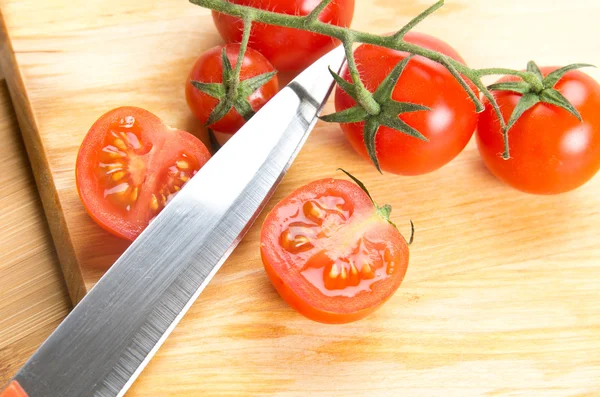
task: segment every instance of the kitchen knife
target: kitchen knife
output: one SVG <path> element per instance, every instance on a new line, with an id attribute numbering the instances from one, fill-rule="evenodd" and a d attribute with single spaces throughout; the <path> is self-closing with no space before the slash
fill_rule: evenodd
<path id="1" fill-rule="evenodd" d="M 318 115 L 330 93 L 333 83 L 328 67 L 338 71 L 344 59 L 344 50 L 338 47 L 313 64 L 285 87 L 245 124 L 230 140 L 186 185 L 130 246 L 19 371 L 0 397 L 106 397 L 123 396 L 157 350 L 242 238 L 276 188 L 316 123 Z"/>

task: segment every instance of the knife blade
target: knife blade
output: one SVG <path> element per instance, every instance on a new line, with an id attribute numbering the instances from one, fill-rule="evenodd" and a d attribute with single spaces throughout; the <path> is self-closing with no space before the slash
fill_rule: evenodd
<path id="1" fill-rule="evenodd" d="M 60 397 L 106 397 L 123 396 L 145 366 L 242 238 L 272 194 L 301 148 L 315 124 L 319 113 L 330 94 L 333 83 L 328 67 L 338 71 L 344 61 L 344 50 L 339 47 L 317 61 L 286 86 L 246 123 L 230 140 L 183 188 L 130 246 L 27 362 L 0 396 Z"/>

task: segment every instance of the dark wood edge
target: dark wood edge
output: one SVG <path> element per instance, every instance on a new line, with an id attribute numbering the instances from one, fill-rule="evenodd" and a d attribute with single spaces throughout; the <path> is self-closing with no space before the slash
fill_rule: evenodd
<path id="1" fill-rule="evenodd" d="M 52 175 L 46 151 L 42 144 L 37 122 L 29 100 L 21 72 L 17 62 L 1 9 L 0 12 L 0 67 L 4 73 L 19 125 L 29 159 L 52 237 L 66 282 L 72 302 L 75 304 L 82 299 L 86 292 L 83 276 L 74 249 Z"/>

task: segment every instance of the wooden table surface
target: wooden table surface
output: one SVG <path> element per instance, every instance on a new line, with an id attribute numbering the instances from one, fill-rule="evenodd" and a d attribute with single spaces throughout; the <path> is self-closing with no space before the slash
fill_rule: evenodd
<path id="1" fill-rule="evenodd" d="M 67 291 L 45 219 L 5 81 L 0 78 L 0 163 L 0 213 L 0 389 L 12 377 L 39 345 L 56 327 L 69 311 L 71 306 Z"/>
<path id="2" fill-rule="evenodd" d="M 432 175 L 404 180 L 395 202 L 397 220 L 413 216 L 420 228 L 408 277 L 391 302 L 371 319 L 335 329 L 309 322 L 290 310 L 273 292 L 257 260 L 257 230 L 238 248 L 235 265 L 225 266 L 138 380 L 129 395 L 149 397 L 174 395 L 241 395 L 304 395 L 308 391 L 327 397 L 337 387 L 339 396 L 386 395 L 391 388 L 406 396 L 600 396 L 600 314 L 598 265 L 599 242 L 600 175 L 585 188 L 564 196 L 526 199 L 520 194 L 502 186 L 483 169 L 472 144 L 453 164 Z M 3 166 L 0 180 L 0 385 L 11 377 L 69 310 L 70 304 L 52 246 L 6 90 L 0 85 L 0 160 Z M 518 67 L 504 57 L 526 61 L 533 52 L 542 64 L 578 61 L 598 62 L 598 43 L 569 40 L 572 34 L 595 30 L 598 7 L 594 0 L 561 1 L 557 6 L 548 2 L 496 1 L 496 7 L 484 8 L 492 2 L 449 1 L 448 12 L 462 14 L 470 29 L 454 29 L 442 18 L 423 24 L 424 30 L 440 36 L 450 31 L 464 43 L 460 51 L 477 66 L 490 65 Z M 51 39 L 62 28 L 95 27 L 102 19 L 80 20 L 51 3 L 44 13 L 29 12 L 26 0 L 13 0 L 11 8 L 1 7 L 37 27 L 49 28 Z M 15 24 L 26 66 L 44 82 L 61 86 L 65 80 L 55 79 L 45 66 L 52 65 L 59 69 L 81 67 L 76 63 L 44 63 L 44 59 L 65 56 L 58 51 L 40 51 L 37 34 L 26 32 L 27 26 Z M 398 0 L 361 0 L 363 24 L 389 26 L 421 10 L 427 2 L 403 2 L 403 16 L 388 11 Z M 351 160 L 352 172 L 361 164 L 340 138 L 321 127 L 310 137 L 317 142 L 327 142 Z M 307 182 L 305 171 L 314 159 L 304 152 L 282 185 L 284 190 Z M 387 181 L 366 168 L 358 174 L 375 180 L 371 187 L 376 197 L 389 196 Z M 566 34 L 546 41 L 529 20 L 534 14 L 543 27 L 562 26 Z M 455 191 L 452 185 L 467 186 L 472 177 L 488 199 L 476 203 L 466 188 Z M 160 19 L 149 2 L 139 1 L 139 18 Z M 125 9 L 116 14 L 112 8 L 104 17 L 123 20 L 135 22 L 136 14 Z M 54 95 L 35 84 L 36 94 L 45 93 L 51 106 Z M 245 313 L 227 302 L 226 298 L 252 310 Z M 176 95 L 166 90 L 151 100 L 163 103 L 163 95 Z M 99 79 L 111 77 L 112 68 L 103 68 Z M 508 14 L 516 18 L 511 29 L 505 29 Z M 113 6 L 132 7 L 132 2 L 113 1 Z M 524 32 L 519 43 L 513 38 L 515 28 Z M 102 29 L 94 30 L 105 43 Z M 564 19 L 576 23 L 565 27 Z M 79 35 L 68 43 L 79 43 Z M 135 75 L 139 69 L 125 69 Z M 312 173 L 324 173 L 315 166 Z M 106 97 L 98 99 L 106 107 Z M 150 29 L 140 31 L 143 38 Z"/>

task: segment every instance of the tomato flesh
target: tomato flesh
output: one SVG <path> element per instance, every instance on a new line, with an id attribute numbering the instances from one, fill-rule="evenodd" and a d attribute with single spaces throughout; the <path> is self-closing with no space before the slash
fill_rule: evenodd
<path id="1" fill-rule="evenodd" d="M 179 191 L 211 156 L 201 141 L 186 132 L 172 129 L 166 126 L 154 115 L 142 109 L 130 107 L 125 107 L 112 110 L 101 117 L 92 127 L 84 139 L 77 158 L 76 177 L 79 194 L 87 211 L 97 223 L 115 235 L 133 240 L 163 208 L 172 196 Z"/>
<path id="2" fill-rule="evenodd" d="M 372 312 L 391 296 L 401 283 L 408 265 L 408 248 L 404 239 L 396 229 L 377 214 L 368 196 L 356 184 L 341 180 L 327 179 L 314 182 L 297 190 L 277 205 L 268 216 L 263 226 L 261 237 L 261 253 L 267 273 L 284 300 L 301 313 L 314 320 L 329 323 L 344 323 L 362 318 Z"/>
<path id="3" fill-rule="evenodd" d="M 554 105 L 539 103 L 524 113 L 509 131 L 510 159 L 503 160 L 504 143 L 500 126 L 496 114 L 486 99 L 486 110 L 481 114 L 478 126 L 477 141 L 479 152 L 489 170 L 497 177 L 509 185 L 524 192 L 536 194 L 556 194 L 572 190 L 582 185 L 593 177 L 600 168 L 600 85 L 590 77 L 579 71 L 574 70 L 567 73 L 554 87 L 577 109 L 582 117 L 583 123 L 567 111 Z M 521 97 L 521 94 L 505 91 L 493 92 L 505 120 L 509 120 L 511 114 Z M 542 67 L 541 72 L 545 76 L 558 68 L 555 67 Z M 513 81 L 514 77 L 504 77 L 500 81 Z"/>
<path id="4" fill-rule="evenodd" d="M 140 191 L 145 188 L 152 188 L 147 208 L 149 216 L 153 217 L 165 206 L 169 197 L 177 192 L 200 168 L 200 163 L 197 158 L 187 153 L 183 149 L 179 151 L 175 159 L 171 159 L 171 164 L 162 164 L 161 174 L 156 180 L 154 187 L 144 186 L 146 179 L 148 155 L 152 148 L 151 142 L 142 140 L 141 128 L 132 115 L 112 123 L 99 155 L 97 166 L 97 174 L 99 185 L 103 190 L 103 197 L 111 202 L 116 210 L 129 212 L 133 211 L 146 212 L 146 208 L 135 205 L 140 197 Z"/>

